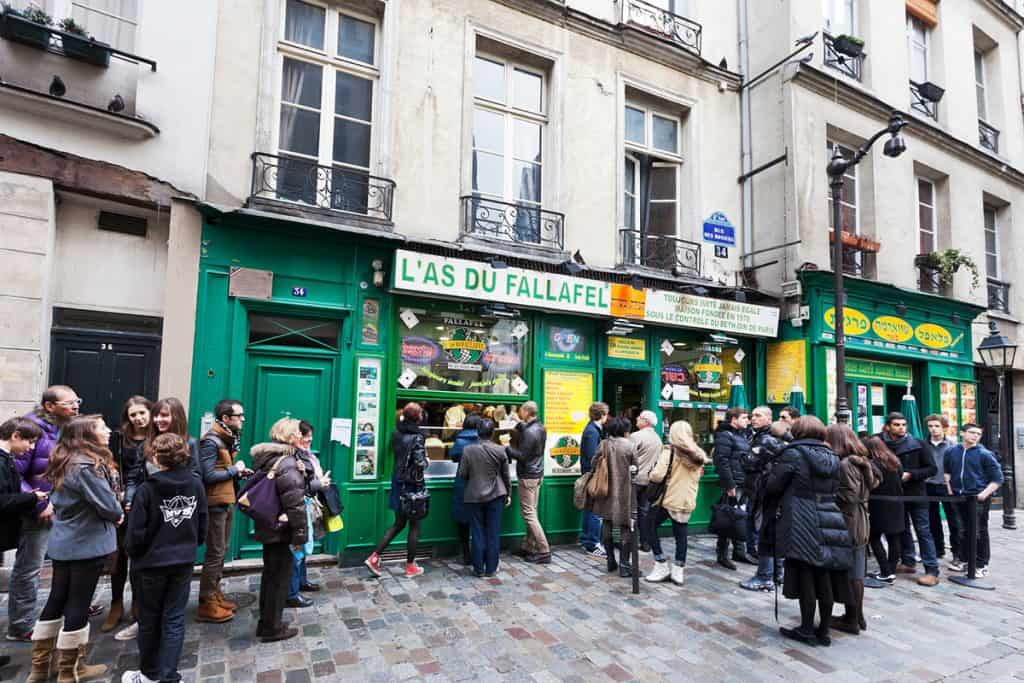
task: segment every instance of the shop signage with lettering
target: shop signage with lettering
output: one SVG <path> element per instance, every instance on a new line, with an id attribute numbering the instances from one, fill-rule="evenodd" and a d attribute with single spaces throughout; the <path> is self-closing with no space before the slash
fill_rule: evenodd
<path id="1" fill-rule="evenodd" d="M 955 334 L 942 325 L 931 322 L 914 322 L 894 315 L 882 314 L 872 318 L 855 308 L 847 306 L 844 310 L 844 330 L 851 346 L 895 350 L 948 358 L 960 358 L 964 351 L 964 333 Z M 825 340 L 834 339 L 835 321 L 835 310 L 831 306 L 823 314 L 824 329 L 822 335 Z"/>
<path id="2" fill-rule="evenodd" d="M 643 338 L 635 338 L 612 336 L 607 337 L 608 343 L 607 354 L 609 359 L 615 359 L 637 361 L 641 362 L 646 361 L 646 340 Z"/>
<path id="3" fill-rule="evenodd" d="M 653 289 L 634 289 L 630 286 L 553 273 L 548 273 L 511 267 L 496 269 L 486 263 L 419 253 L 405 250 L 396 250 L 393 289 L 410 293 L 507 303 L 511 305 L 587 314 L 604 317 L 625 317 L 668 326 L 704 329 L 754 336 L 775 337 L 780 313 L 776 308 Z"/>

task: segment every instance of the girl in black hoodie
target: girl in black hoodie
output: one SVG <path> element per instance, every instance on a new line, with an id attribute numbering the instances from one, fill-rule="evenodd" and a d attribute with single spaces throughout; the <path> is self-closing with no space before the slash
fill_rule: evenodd
<path id="1" fill-rule="evenodd" d="M 189 597 L 192 568 L 198 546 L 202 544 L 206 534 L 207 512 L 205 489 L 199 478 L 194 476 L 188 444 L 178 434 L 167 433 L 157 436 L 151 443 L 152 458 L 160 470 L 149 476 L 136 491 L 128 518 L 125 544 L 131 561 L 133 585 L 136 591 L 139 630 L 137 639 L 140 657 L 140 670 L 127 672 L 122 680 L 131 683 L 148 683 L 181 680 L 177 668 L 184 640 L 184 611 Z"/>

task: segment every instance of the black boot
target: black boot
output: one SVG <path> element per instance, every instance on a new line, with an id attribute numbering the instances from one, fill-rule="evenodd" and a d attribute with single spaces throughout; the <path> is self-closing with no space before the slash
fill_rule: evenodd
<path id="1" fill-rule="evenodd" d="M 607 569 L 608 573 L 615 572 L 619 566 L 615 558 L 615 550 L 614 545 L 606 546 L 606 555 Z"/>
<path id="2" fill-rule="evenodd" d="M 633 569 L 631 565 L 632 553 L 632 544 L 624 540 L 620 547 L 620 558 L 618 570 L 621 578 L 631 578 Z"/>
<path id="3" fill-rule="evenodd" d="M 717 563 L 721 566 L 732 571 L 736 571 L 737 567 L 728 557 L 728 551 L 730 539 L 726 537 L 719 536 L 717 543 Z"/>

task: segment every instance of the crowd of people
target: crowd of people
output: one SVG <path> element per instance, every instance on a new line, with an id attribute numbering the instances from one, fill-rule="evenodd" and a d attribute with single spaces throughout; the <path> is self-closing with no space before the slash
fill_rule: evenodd
<path id="1" fill-rule="evenodd" d="M 110 571 L 112 599 L 102 631 L 112 631 L 129 614 L 131 624 L 116 637 L 137 640 L 140 668 L 124 673 L 124 682 L 177 681 L 194 557 L 204 547 L 196 620 L 220 624 L 233 619 L 238 608 L 220 589 L 236 503 L 271 504 L 278 518 L 254 517 L 255 538 L 263 544 L 257 637 L 269 643 L 298 635 L 282 618 L 284 608 L 313 605 L 303 594 L 320 590 L 306 575 L 306 558 L 327 531 L 322 503 L 334 484 L 312 450 L 313 424 L 286 416 L 274 423 L 267 441 L 249 449 L 251 468 L 239 459 L 239 441 L 246 417 L 242 403 L 230 398 L 216 403 L 213 424 L 199 439 L 191 438 L 183 404 L 173 397 L 154 402 L 136 395 L 126 401 L 117 430 L 111 430 L 100 415 L 79 415 L 81 400 L 69 386 L 48 387 L 35 411 L 0 423 L 0 507 L 3 549 L 17 549 L 10 579 L 7 640 L 32 642 L 30 683 L 96 680 L 107 676 L 106 666 L 88 664 L 89 619 L 104 609 L 91 603 L 102 572 Z M 775 423 L 769 406 L 729 409 L 715 431 L 712 457 L 723 493 L 715 508 L 743 517 L 742 528 L 720 533 L 716 546 L 717 565 L 734 572 L 739 562 L 757 566 L 753 576 L 738 583 L 744 590 L 769 591 L 781 584 L 784 597 L 800 601 L 800 626 L 780 629 L 784 636 L 812 645 L 828 645 L 830 627 L 855 634 L 866 628 L 863 607 L 865 585 L 892 585 L 896 574 L 915 574 L 918 550 L 924 570 L 917 583 L 935 587 L 949 538 L 950 571 L 965 571 L 968 547 L 965 495 L 977 498 L 977 572 L 986 577 L 990 558 L 987 524 L 992 495 L 1003 482 L 999 462 L 981 443 L 982 428 L 965 423 L 960 444 L 947 437 L 948 424 L 941 414 L 926 417 L 927 440 L 909 434 L 905 415 L 890 413 L 879 435 L 857 435 L 845 424 L 829 425 L 786 406 Z M 641 570 L 630 562 L 634 543 L 655 562 L 645 581 L 684 585 L 689 521 L 696 505 L 700 481 L 709 459 L 686 420 L 671 423 L 664 444 L 655 412 L 643 409 L 634 419 L 610 416 L 607 404 L 596 402 L 580 438 L 579 506 L 583 508 L 580 542 L 585 553 L 606 558 L 607 570 L 629 578 Z M 458 463 L 452 516 L 464 530 L 464 561 L 478 577 L 493 577 L 499 570 L 501 514 L 513 501 L 510 468 L 514 463 L 525 535 L 519 551 L 527 563 L 551 563 L 551 549 L 537 514 L 547 438 L 534 401 L 521 404 L 511 436 L 496 438 L 496 421 L 481 413 L 464 416 L 449 456 Z M 382 576 L 382 552 L 407 528 L 405 577 L 422 575 L 416 556 L 421 521 L 429 514 L 423 407 L 412 401 L 403 407 L 390 445 L 394 459 L 389 504 L 395 519 L 364 564 L 374 576 Z M 40 569 L 49 556 L 53 576 L 48 599 L 39 615 L 36 606 Z M 671 563 L 664 552 L 658 528 L 669 521 L 676 548 Z M 927 494 L 961 498 L 940 503 L 900 499 Z M 846 606 L 842 618 L 831 619 L 836 601 Z M 131 583 L 132 606 L 125 609 L 124 587 Z M 869 547 L 879 570 L 867 573 Z"/>

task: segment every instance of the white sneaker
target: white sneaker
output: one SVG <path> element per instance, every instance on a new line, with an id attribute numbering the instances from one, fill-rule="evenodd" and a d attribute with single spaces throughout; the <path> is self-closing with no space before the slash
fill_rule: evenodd
<path id="1" fill-rule="evenodd" d="M 952 571 L 959 572 L 966 571 L 966 567 L 965 563 L 959 560 L 954 559 L 947 564 L 948 569 Z"/>
<path id="2" fill-rule="evenodd" d="M 989 576 L 989 569 L 986 565 L 985 567 L 976 567 L 976 576 L 981 577 L 985 577 Z"/>
<path id="3" fill-rule="evenodd" d="M 114 636 L 116 641 L 128 641 L 136 639 L 138 634 L 138 622 L 131 623 L 131 625 L 120 631 Z"/>
<path id="4" fill-rule="evenodd" d="M 680 586 L 684 585 L 685 577 L 685 568 L 686 567 L 674 564 L 671 568 L 671 581 L 675 584 Z"/>
<path id="5" fill-rule="evenodd" d="M 137 671 L 128 670 L 122 676 L 121 683 L 160 683 L 154 679 L 150 679 L 141 673 L 141 671 Z"/>
<path id="6" fill-rule="evenodd" d="M 667 561 L 655 562 L 654 568 L 650 574 L 645 577 L 645 581 L 654 583 L 662 582 L 670 578 L 672 572 Z"/>

